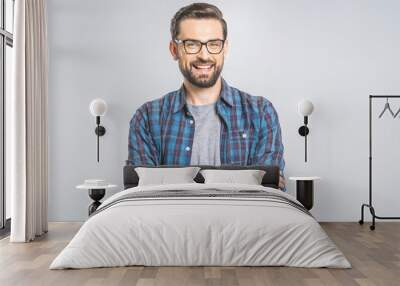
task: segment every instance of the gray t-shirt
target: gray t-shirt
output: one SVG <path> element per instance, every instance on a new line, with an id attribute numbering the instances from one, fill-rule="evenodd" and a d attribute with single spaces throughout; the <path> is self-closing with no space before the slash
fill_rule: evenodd
<path id="1" fill-rule="evenodd" d="M 215 108 L 215 103 L 203 105 L 194 105 L 187 103 L 188 108 L 194 119 L 195 130 L 191 156 L 191 165 L 220 165 L 220 120 Z"/>

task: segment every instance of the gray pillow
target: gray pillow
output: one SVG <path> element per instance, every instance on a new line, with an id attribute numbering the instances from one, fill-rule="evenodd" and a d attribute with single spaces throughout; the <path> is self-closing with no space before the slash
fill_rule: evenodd
<path id="1" fill-rule="evenodd" d="M 201 167 L 173 167 L 163 168 L 141 167 L 136 167 L 135 170 L 139 178 L 138 186 L 153 185 L 173 184 L 188 183 L 195 183 L 194 179 L 199 171 Z"/>
<path id="2" fill-rule="evenodd" d="M 201 169 L 200 174 L 204 177 L 205 183 L 231 183 L 248 184 L 261 185 L 262 179 L 266 172 L 263 170 L 247 169 L 249 170 L 232 170 L 210 169 L 202 170 Z"/>

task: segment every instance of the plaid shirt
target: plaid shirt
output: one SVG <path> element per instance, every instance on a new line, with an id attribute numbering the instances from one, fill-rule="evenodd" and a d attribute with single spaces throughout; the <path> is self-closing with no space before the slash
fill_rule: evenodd
<path id="1" fill-rule="evenodd" d="M 282 143 L 280 126 L 277 113 L 270 101 L 260 96 L 253 96 L 228 85 L 222 77 L 222 84 L 221 92 L 216 104 L 216 111 L 221 120 L 220 145 L 220 155 L 221 165 L 279 165 L 282 177 L 285 164 L 283 156 L 284 148 Z M 129 153 L 128 164 L 137 165 L 190 165 L 191 155 L 195 126 L 195 122 L 186 105 L 186 98 L 184 84 L 178 90 L 171 92 L 160 98 L 144 103 L 135 113 L 130 121 L 129 140 L 128 149 Z"/>

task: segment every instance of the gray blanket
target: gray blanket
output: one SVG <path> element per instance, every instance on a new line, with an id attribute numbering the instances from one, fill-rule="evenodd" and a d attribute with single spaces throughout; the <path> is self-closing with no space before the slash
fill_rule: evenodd
<path id="1" fill-rule="evenodd" d="M 228 190 L 207 189 L 203 190 L 167 190 L 157 191 L 133 192 L 125 194 L 111 201 L 109 201 L 104 204 L 97 210 L 90 215 L 93 216 L 119 203 L 129 201 L 139 201 L 157 199 L 172 199 L 179 200 L 192 199 L 194 198 L 199 199 L 203 198 L 208 199 L 212 198 L 251 199 L 261 200 L 279 203 L 289 205 L 310 216 L 312 216 L 310 212 L 301 204 L 293 200 L 292 200 L 281 194 L 264 190 L 248 189 L 230 191 Z"/>

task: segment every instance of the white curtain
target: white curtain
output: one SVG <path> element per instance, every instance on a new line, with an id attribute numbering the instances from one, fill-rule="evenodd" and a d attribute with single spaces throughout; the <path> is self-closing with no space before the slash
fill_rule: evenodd
<path id="1" fill-rule="evenodd" d="M 10 102 L 10 112 L 7 113 L 10 127 L 6 136 L 10 136 L 9 157 L 9 176 L 11 192 L 11 242 L 26 242 L 30 241 L 46 232 L 48 228 L 47 213 L 48 172 L 47 99 L 47 84 L 48 64 L 46 4 L 44 0 L 16 0 L 14 11 L 14 45 L 13 49 L 14 55 L 13 86 Z"/>

